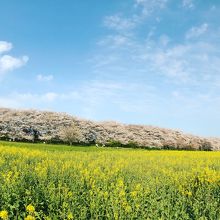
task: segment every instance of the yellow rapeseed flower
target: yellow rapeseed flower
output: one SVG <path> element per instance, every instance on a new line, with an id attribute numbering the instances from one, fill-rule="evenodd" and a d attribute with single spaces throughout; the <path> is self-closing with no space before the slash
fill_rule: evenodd
<path id="1" fill-rule="evenodd" d="M 121 179 L 119 179 L 117 184 L 119 188 L 120 187 L 123 187 L 124 185 L 124 181 Z"/>
<path id="2" fill-rule="evenodd" d="M 124 197 L 125 195 L 125 191 L 121 190 L 119 193 L 119 197 Z"/>
<path id="3" fill-rule="evenodd" d="M 107 199 L 109 194 L 108 194 L 107 190 L 105 193 L 104 191 L 104 198 Z"/>
<path id="4" fill-rule="evenodd" d="M 130 205 L 128 205 L 125 207 L 125 211 L 128 213 L 132 212 L 132 209 Z"/>
<path id="5" fill-rule="evenodd" d="M 26 211 L 29 213 L 34 213 L 35 211 L 35 209 L 33 205 L 29 204 L 26 208 Z"/>
<path id="6" fill-rule="evenodd" d="M 5 210 L 1 211 L 0 212 L 0 217 L 5 220 L 8 219 L 8 212 Z"/>
<path id="7" fill-rule="evenodd" d="M 192 192 L 190 191 L 186 191 L 182 193 L 190 197 L 191 195 L 192 197 Z"/>
<path id="8" fill-rule="evenodd" d="M 24 219 L 27 220 L 35 220 L 35 217 L 34 217 L 30 215 L 29 215 Z"/>
<path id="9" fill-rule="evenodd" d="M 135 188 L 136 188 L 137 192 L 138 191 L 141 189 L 141 185 L 142 184 L 138 183 Z"/>
<path id="10" fill-rule="evenodd" d="M 136 198 L 137 196 L 137 191 L 133 191 L 130 193 L 133 198 Z"/>
<path id="11" fill-rule="evenodd" d="M 70 190 L 67 194 L 68 197 L 72 197 L 73 195 L 73 194 Z"/>
<path id="12" fill-rule="evenodd" d="M 70 212 L 67 217 L 68 220 L 73 220 L 73 214 Z"/>

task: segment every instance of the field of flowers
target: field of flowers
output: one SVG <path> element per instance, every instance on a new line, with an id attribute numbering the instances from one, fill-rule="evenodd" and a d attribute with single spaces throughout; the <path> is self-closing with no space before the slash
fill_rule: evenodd
<path id="1" fill-rule="evenodd" d="M 20 219 L 24 220 L 41 219 L 53 220 L 60 219 L 165 219 L 220 219 L 220 152 L 160 151 L 154 151 L 123 149 L 99 149 L 91 148 L 88 152 L 85 148 L 73 150 L 57 147 L 52 150 L 46 148 L 34 147 L 9 146 L 0 144 L 0 219 Z"/>

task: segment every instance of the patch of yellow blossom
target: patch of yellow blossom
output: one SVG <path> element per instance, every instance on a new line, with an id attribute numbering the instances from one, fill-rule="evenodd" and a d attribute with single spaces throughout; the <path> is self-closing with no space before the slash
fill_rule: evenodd
<path id="1" fill-rule="evenodd" d="M 6 210 L 2 210 L 1 212 L 0 210 L 0 215 L 1 219 L 6 220 L 8 219 L 8 212 Z"/>
<path id="2" fill-rule="evenodd" d="M 149 200 L 149 210 L 151 199 L 156 204 L 160 204 L 160 200 L 153 200 L 158 196 L 162 196 L 168 193 L 172 196 L 177 194 L 180 199 L 179 204 L 192 199 L 199 193 L 205 193 L 209 194 L 216 186 L 219 187 L 220 179 L 220 153 L 216 152 L 194 152 L 125 150 L 87 153 L 83 152 L 50 152 L 9 147 L 0 147 L 0 182 L 4 196 L 10 196 L 12 190 L 14 194 L 18 193 L 17 198 L 22 195 L 27 202 L 31 200 L 42 202 L 33 188 L 22 189 L 23 184 L 21 176 L 24 176 L 31 181 L 39 183 L 40 193 L 44 193 L 48 199 L 48 210 L 44 214 L 44 209 L 40 210 L 41 205 L 37 206 L 38 213 L 32 204 L 27 205 L 26 210 L 26 214 L 21 210 L 21 218 L 26 215 L 25 220 L 44 219 L 86 219 L 86 215 L 89 211 L 94 220 L 96 215 L 106 214 L 100 217 L 111 219 L 127 219 L 136 214 L 137 219 L 141 214 L 140 219 L 153 219 L 147 216 L 147 212 L 143 208 Z M 7 220 L 9 219 L 7 210 L 0 211 L 0 219 Z M 214 201 L 215 198 L 208 197 Z M 156 194 L 160 191 L 161 195 Z"/>
<path id="3" fill-rule="evenodd" d="M 33 214 L 35 211 L 35 207 L 33 205 L 29 204 L 26 208 L 26 211 L 31 214 Z"/>
<path id="4" fill-rule="evenodd" d="M 29 216 L 25 217 L 25 220 L 35 220 L 35 217 L 31 215 L 27 215 Z"/>

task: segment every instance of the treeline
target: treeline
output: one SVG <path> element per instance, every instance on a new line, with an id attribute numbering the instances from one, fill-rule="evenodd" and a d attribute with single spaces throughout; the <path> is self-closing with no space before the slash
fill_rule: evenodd
<path id="1" fill-rule="evenodd" d="M 0 139 L 4 140 L 37 142 L 54 143 L 59 143 L 91 145 L 97 144 L 99 146 L 118 147 L 141 148 L 172 149 L 204 150 L 216 150 L 220 149 L 220 139 L 209 139 L 191 135 L 178 131 L 151 126 L 122 124 L 115 122 L 95 122 L 81 119 L 62 113 L 28 110 L 25 111 L 0 108 Z"/>

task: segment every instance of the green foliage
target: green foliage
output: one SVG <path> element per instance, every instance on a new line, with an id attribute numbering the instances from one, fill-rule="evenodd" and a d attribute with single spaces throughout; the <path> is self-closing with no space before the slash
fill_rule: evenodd
<path id="1" fill-rule="evenodd" d="M 108 142 L 107 142 L 106 146 L 108 147 L 112 147 L 116 148 L 119 147 L 117 148 L 123 147 L 123 144 L 119 141 L 112 140 Z"/>
<path id="2" fill-rule="evenodd" d="M 149 147 L 143 146 L 138 145 L 136 142 L 133 142 L 131 141 L 126 144 L 121 143 L 120 141 L 112 140 L 110 141 L 106 144 L 107 147 L 120 148 L 134 148 L 132 149 L 138 148 L 149 149 Z"/>
<path id="3" fill-rule="evenodd" d="M 106 146 L 108 147 L 117 148 L 127 148 L 138 149 L 153 150 L 159 150 L 161 149 L 156 147 L 142 146 L 135 142 L 131 141 L 126 144 L 121 143 L 120 141 L 112 140 L 108 142 L 107 142 Z"/>
<path id="4" fill-rule="evenodd" d="M 127 143 L 129 144 L 124 145 L 124 147 L 129 148 L 144 148 L 140 146 L 135 142 L 130 141 L 130 142 Z"/>

